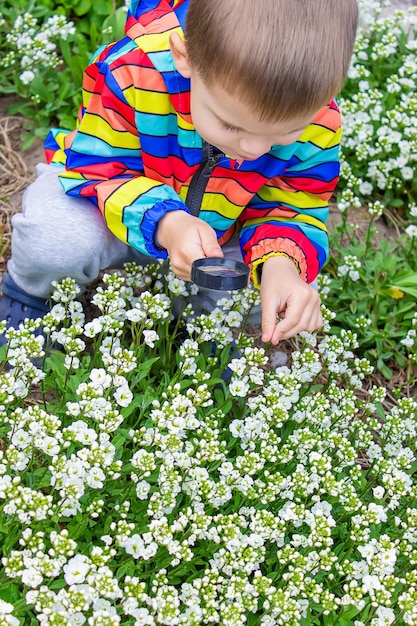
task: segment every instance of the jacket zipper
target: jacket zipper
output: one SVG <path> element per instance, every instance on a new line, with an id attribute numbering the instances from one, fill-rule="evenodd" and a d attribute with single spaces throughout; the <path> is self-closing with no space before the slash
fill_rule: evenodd
<path id="1" fill-rule="evenodd" d="M 213 154 L 213 147 L 203 140 L 203 158 L 201 164 L 193 176 L 186 197 L 186 204 L 193 216 L 198 216 L 201 208 L 201 203 L 211 174 L 214 168 L 222 156 L 225 156 L 221 153 Z"/>

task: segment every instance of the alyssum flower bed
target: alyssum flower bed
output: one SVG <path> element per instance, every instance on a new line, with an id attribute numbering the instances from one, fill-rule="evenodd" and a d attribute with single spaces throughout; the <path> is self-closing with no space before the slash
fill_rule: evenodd
<path id="1" fill-rule="evenodd" d="M 158 267 L 145 270 L 129 265 L 126 274 L 108 274 L 93 298 L 99 314 L 87 323 L 71 280 L 56 287 L 56 306 L 43 322 L 50 343 L 63 349 L 43 358 L 43 338 L 34 336 L 37 323 L 27 322 L 24 328 L 8 332 L 9 346 L 1 351 L 4 366 L 0 378 L 0 552 L 0 624 L 179 625 L 350 625 L 417 624 L 416 401 L 401 396 L 395 405 L 387 405 L 384 388 L 364 384 L 372 368 L 369 362 L 355 357 L 355 335 L 347 330 L 341 338 L 306 335 L 299 351 L 293 353 L 290 367 L 268 368 L 266 354 L 239 330 L 256 296 L 249 290 L 224 300 L 210 316 L 172 322 L 171 315 L 173 298 L 186 291 L 186 285 L 168 273 L 166 295 Z M 226 384 L 221 377 L 230 358 L 231 380 Z M 229 353 L 233 330 L 240 353 Z"/>

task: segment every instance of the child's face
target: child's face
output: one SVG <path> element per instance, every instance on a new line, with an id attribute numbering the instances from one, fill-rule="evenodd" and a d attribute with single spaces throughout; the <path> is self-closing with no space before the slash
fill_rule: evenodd
<path id="1" fill-rule="evenodd" d="M 228 156 L 236 160 L 255 160 L 269 151 L 274 144 L 287 145 L 296 141 L 301 135 L 306 126 L 312 121 L 312 117 L 295 117 L 292 121 L 281 123 L 261 122 L 245 104 L 236 99 L 217 85 L 208 88 L 202 81 L 197 72 L 191 71 L 191 115 L 195 128 L 204 140 L 215 146 Z"/>

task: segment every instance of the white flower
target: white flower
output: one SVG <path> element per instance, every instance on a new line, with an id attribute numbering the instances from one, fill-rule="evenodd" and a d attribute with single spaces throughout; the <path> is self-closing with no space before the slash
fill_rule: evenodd
<path id="1" fill-rule="evenodd" d="M 22 576 L 22 580 L 23 584 L 27 585 L 27 586 L 36 588 L 42 583 L 43 577 L 38 570 L 32 567 L 29 567 L 23 571 Z"/>
<path id="2" fill-rule="evenodd" d="M 232 379 L 232 380 L 229 386 L 230 395 L 240 397 L 244 397 L 248 394 L 249 386 L 247 382 L 243 380 Z"/>
<path id="3" fill-rule="evenodd" d="M 312 508 L 311 511 L 315 516 L 320 516 L 327 517 L 331 515 L 332 509 L 332 505 L 326 501 L 322 501 L 315 503 Z M 310 461 L 311 459 L 311 454 L 310 456 Z"/>
<path id="4" fill-rule="evenodd" d="M 116 608 L 111 605 L 109 601 L 102 598 L 100 598 L 94 601 L 93 608 L 94 612 L 98 615 L 95 616 L 100 618 L 100 622 L 88 620 L 90 624 L 96 624 L 101 622 L 104 617 L 111 616 L 113 619 L 110 621 L 105 619 L 104 623 L 120 624 L 120 620 L 116 613 Z"/>
<path id="5" fill-rule="evenodd" d="M 412 168 L 408 166 L 406 166 L 401 169 L 401 174 L 404 180 L 410 180 L 413 178 L 414 174 L 414 172 Z"/>
<path id="6" fill-rule="evenodd" d="M 25 70 L 25 71 L 21 73 L 19 77 L 22 83 L 26 85 L 30 84 L 33 80 L 34 80 L 35 76 L 34 72 L 30 70 Z"/>
<path id="7" fill-rule="evenodd" d="M 32 440 L 32 439 L 28 433 L 22 429 L 18 429 L 13 435 L 11 441 L 12 443 L 15 447 L 23 450 L 29 446 Z"/>
<path id="8" fill-rule="evenodd" d="M 387 515 L 383 506 L 375 504 L 376 503 L 370 503 L 368 507 L 369 511 L 370 511 L 375 514 L 376 519 L 377 517 L 378 523 L 379 523 L 387 521 Z"/>
<path id="9" fill-rule="evenodd" d="M 87 472 L 85 478 L 87 483 L 91 488 L 98 489 L 102 488 L 105 480 L 105 475 L 101 468 L 94 466 Z"/>
<path id="10" fill-rule="evenodd" d="M 0 615 L 10 614 L 13 610 L 13 605 L 0 599 Z"/>
<path id="11" fill-rule="evenodd" d="M 380 606 L 376 609 L 377 621 L 373 620 L 376 626 L 389 626 L 395 622 L 396 618 L 395 614 L 393 610 L 387 607 Z"/>
<path id="12" fill-rule="evenodd" d="M 382 584 L 378 576 L 376 575 L 365 575 L 364 577 L 363 575 L 362 583 L 363 589 L 367 592 L 371 590 L 377 590 L 382 589 Z"/>
<path id="13" fill-rule="evenodd" d="M 226 316 L 225 323 L 230 327 L 238 327 L 241 325 L 243 318 L 242 314 L 237 311 L 230 311 Z"/>
<path id="14" fill-rule="evenodd" d="M 137 306 L 136 307 L 126 312 L 126 316 L 128 320 L 134 323 L 140 322 L 146 319 L 146 312 L 142 310 Z"/>
<path id="15" fill-rule="evenodd" d="M 376 499 L 381 499 L 383 498 L 385 493 L 385 489 L 381 486 L 377 486 L 372 489 L 373 494 Z"/>
<path id="16" fill-rule="evenodd" d="M 369 561 L 373 556 L 375 552 L 375 547 L 370 543 L 366 544 L 368 545 L 362 546 L 358 546 L 358 550 L 362 556 L 363 557 L 367 559 Z"/>
<path id="17" fill-rule="evenodd" d="M 92 428 L 88 428 L 86 423 L 79 420 L 70 426 L 67 430 L 73 430 L 75 435 L 75 439 L 80 443 L 87 446 L 91 445 L 93 442 L 97 440 L 98 436 L 96 432 Z M 75 424 L 80 424 L 80 427 L 74 429 Z M 81 427 L 82 423 L 83 427 Z"/>
<path id="18" fill-rule="evenodd" d="M 409 225 L 405 230 L 406 233 L 411 237 L 417 237 L 417 225 L 411 224 L 413 225 Z"/>
<path id="19" fill-rule="evenodd" d="M 112 379 L 110 375 L 106 371 L 104 368 L 96 368 L 91 371 L 90 375 L 90 379 L 92 384 L 95 388 L 107 388 L 111 385 Z"/>
<path id="20" fill-rule="evenodd" d="M 90 561 L 87 557 L 83 555 L 78 554 L 69 560 L 67 564 L 65 564 L 63 568 L 64 572 L 64 578 L 68 585 L 79 584 L 84 582 L 87 575 L 90 570 Z"/>
<path id="21" fill-rule="evenodd" d="M 84 335 L 90 338 L 93 338 L 101 332 L 103 328 L 103 324 L 101 319 L 99 318 L 94 318 L 92 321 L 85 324 L 84 329 Z"/>
<path id="22" fill-rule="evenodd" d="M 60 449 L 60 446 L 56 438 L 48 436 L 41 437 L 41 439 L 37 447 L 41 450 L 46 454 L 50 456 L 53 456 L 59 453 Z"/>
<path id="23" fill-rule="evenodd" d="M 133 394 L 129 388 L 127 384 L 117 388 L 113 395 L 115 400 L 119 406 L 126 407 L 130 404 L 133 398 Z"/>
<path id="24" fill-rule="evenodd" d="M 72 613 L 67 617 L 68 621 L 69 626 L 81 626 L 86 623 L 86 619 L 84 616 L 81 612 L 74 612 L 76 613 Z"/>
<path id="25" fill-rule="evenodd" d="M 77 370 L 80 366 L 80 360 L 78 357 L 67 355 L 65 355 L 65 359 L 64 364 L 66 369 L 70 369 Z"/>
<path id="26" fill-rule="evenodd" d="M 170 273 L 167 278 L 168 284 L 168 288 L 173 294 L 177 296 L 182 295 L 187 295 L 186 285 L 184 281 Z"/>
<path id="27" fill-rule="evenodd" d="M 413 347 L 416 341 L 416 333 L 413 329 L 408 331 L 407 335 L 404 339 L 400 340 L 400 343 L 405 346 L 410 348 Z"/>
<path id="28" fill-rule="evenodd" d="M 129 614 L 133 616 L 136 620 L 135 622 L 135 626 L 155 626 L 155 620 L 146 608 L 136 608 L 129 611 Z"/>
<path id="29" fill-rule="evenodd" d="M 136 488 L 136 492 L 138 499 L 142 500 L 146 500 L 148 496 L 148 494 L 150 490 L 150 484 L 145 481 L 141 481 L 137 483 Z"/>
<path id="30" fill-rule="evenodd" d="M 365 182 L 362 182 L 359 188 L 360 193 L 363 195 L 367 196 L 372 194 L 373 189 L 373 185 L 368 181 L 363 181 Z"/>
<path id="31" fill-rule="evenodd" d="M 11 615 L 14 608 L 13 605 L 0 599 L 0 622 L 11 626 L 19 626 L 20 620 Z"/>
<path id="32" fill-rule="evenodd" d="M 159 338 L 159 337 L 158 333 L 153 330 L 144 330 L 143 332 L 144 340 L 145 344 L 149 346 L 150 348 L 154 348 L 155 347 L 155 343 Z"/>
<path id="33" fill-rule="evenodd" d="M 143 556 L 145 548 L 145 544 L 141 536 L 137 534 L 133 534 L 132 536 L 128 538 L 124 544 L 124 547 L 127 553 L 132 555 L 135 560 Z"/>

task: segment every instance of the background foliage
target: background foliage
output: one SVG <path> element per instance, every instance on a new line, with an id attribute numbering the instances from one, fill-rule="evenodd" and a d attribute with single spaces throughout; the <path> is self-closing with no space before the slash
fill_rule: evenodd
<path id="1" fill-rule="evenodd" d="M 28 131 L 24 136 L 24 147 L 30 146 L 35 136 L 45 138 L 51 124 L 72 130 L 80 102 L 82 77 L 83 71 L 92 53 L 101 45 L 122 35 L 127 11 L 120 0 L 103 0 L 97 3 L 90 0 L 59 2 L 44 0 L 40 2 L 15 1 L 4 0 L 0 25 L 0 50 L 2 71 L 0 77 L 1 94 L 15 94 L 19 99 L 9 107 L 9 114 L 20 114 L 26 117 Z M 37 26 L 35 32 L 44 34 L 34 47 L 33 40 L 26 42 L 26 32 L 25 23 L 14 32 L 15 21 L 20 17 L 27 19 L 28 14 L 36 19 Z M 65 23 L 74 25 L 73 31 L 65 38 L 52 34 L 46 26 L 47 20 L 52 16 L 61 16 Z M 51 43 L 57 52 L 58 62 L 38 60 L 36 54 L 38 50 L 48 48 Z M 34 73 L 33 79 L 28 83 L 22 81 L 22 48 L 29 57 L 29 67 Z"/>

